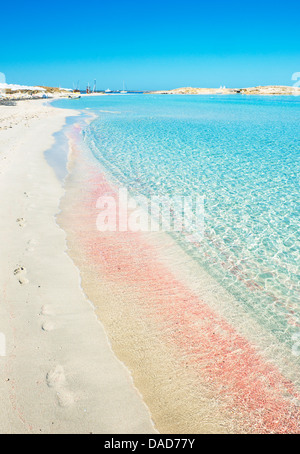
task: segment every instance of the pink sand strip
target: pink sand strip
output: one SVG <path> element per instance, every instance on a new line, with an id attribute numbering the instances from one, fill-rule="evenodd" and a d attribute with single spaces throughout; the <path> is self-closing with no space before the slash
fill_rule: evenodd
<path id="1" fill-rule="evenodd" d="M 89 168 L 89 178 L 85 181 L 85 193 L 83 201 L 78 201 L 77 212 L 85 224 L 85 232 L 76 232 L 88 259 L 99 268 L 99 278 L 103 272 L 110 281 L 130 284 L 146 297 L 141 303 L 148 317 L 152 318 L 156 324 L 161 326 L 165 342 L 177 346 L 179 356 L 190 363 L 200 376 L 206 380 L 218 397 L 224 398 L 224 402 L 231 401 L 230 410 L 240 414 L 240 424 L 247 420 L 246 426 L 250 425 L 255 433 L 300 433 L 299 426 L 300 417 L 299 396 L 292 383 L 283 376 L 274 365 L 266 362 L 253 345 L 239 335 L 231 325 L 209 307 L 174 277 L 170 271 L 158 261 L 155 249 L 141 233 L 122 232 L 104 233 L 96 231 L 96 219 L 98 212 L 96 208 L 96 200 L 103 194 L 116 194 L 115 190 L 97 169 Z"/>

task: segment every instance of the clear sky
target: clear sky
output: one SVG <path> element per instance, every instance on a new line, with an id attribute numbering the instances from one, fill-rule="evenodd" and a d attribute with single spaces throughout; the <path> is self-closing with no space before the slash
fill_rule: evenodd
<path id="1" fill-rule="evenodd" d="M 0 72 L 4 72 L 8 83 L 35 84 L 66 87 L 72 87 L 79 79 L 82 90 L 90 82 L 97 79 L 97 88 L 122 88 L 123 79 L 128 89 L 166 89 L 184 86 L 215 87 L 222 85 L 233 87 L 273 84 L 292 85 L 292 73 L 300 71 L 300 34 L 299 30 L 300 0 L 271 1 L 257 0 L 248 1 L 220 0 L 201 1 L 189 0 L 136 1 L 132 0 L 92 0 L 86 1 L 68 0 L 40 2 L 13 0 L 0 8 L 0 33 L 1 39 L 0 62 Z"/>

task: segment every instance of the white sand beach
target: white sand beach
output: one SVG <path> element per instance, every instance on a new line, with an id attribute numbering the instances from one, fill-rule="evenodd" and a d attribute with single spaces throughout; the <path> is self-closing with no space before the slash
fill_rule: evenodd
<path id="1" fill-rule="evenodd" d="M 81 289 L 79 272 L 67 254 L 65 233 L 57 224 L 55 218 L 64 189 L 45 159 L 44 154 L 54 143 L 53 133 L 61 129 L 65 123 L 67 115 L 76 115 L 76 112 L 56 109 L 38 100 L 32 101 L 20 101 L 16 106 L 0 106 L 0 189 L 1 193 L 0 216 L 0 331 L 6 338 L 6 356 L 0 356 L 0 433 L 156 433 L 149 412 L 133 383 L 129 372 L 114 356 L 103 328 L 97 319 L 92 306 Z"/>

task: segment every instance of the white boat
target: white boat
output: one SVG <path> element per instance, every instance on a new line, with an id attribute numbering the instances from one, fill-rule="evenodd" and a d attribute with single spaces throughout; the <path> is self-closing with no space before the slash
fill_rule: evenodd
<path id="1" fill-rule="evenodd" d="M 127 94 L 128 93 L 125 89 L 125 85 L 123 80 L 123 90 L 120 91 L 120 94 Z"/>
<path id="2" fill-rule="evenodd" d="M 104 93 L 112 93 L 112 90 L 108 89 L 104 91 L 106 92 Z"/>

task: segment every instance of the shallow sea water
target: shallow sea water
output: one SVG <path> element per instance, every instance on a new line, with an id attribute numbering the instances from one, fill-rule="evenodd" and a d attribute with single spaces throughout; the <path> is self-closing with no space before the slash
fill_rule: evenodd
<path id="1" fill-rule="evenodd" d="M 299 234 L 299 230 L 300 99 L 296 97 L 196 96 L 119 95 L 56 101 L 55 106 L 82 110 L 98 115 L 82 132 L 83 140 L 101 167 L 113 176 L 114 182 L 118 187 L 126 187 L 132 196 L 144 195 L 149 199 L 153 196 L 204 196 L 205 229 L 202 241 L 191 242 L 186 232 L 173 232 L 172 237 L 182 249 L 234 299 L 241 312 L 272 337 L 285 351 L 284 363 L 289 369 L 300 363 Z M 300 379 L 296 376 L 292 381 L 298 388 Z"/>
<path id="2" fill-rule="evenodd" d="M 121 186 L 125 186 L 134 195 L 205 196 L 205 226 L 204 239 L 196 247 L 185 241 L 184 234 L 176 234 L 178 240 L 224 287 L 235 295 L 260 323 L 272 330 L 282 342 L 291 344 L 293 336 L 300 331 L 299 274 L 299 229 L 300 101 L 297 97 L 151 96 L 130 95 L 89 98 L 68 102 L 70 108 L 91 109 L 99 116 L 85 131 L 85 141 L 98 159 L 114 176 Z"/>

